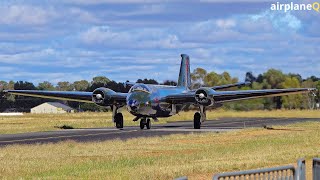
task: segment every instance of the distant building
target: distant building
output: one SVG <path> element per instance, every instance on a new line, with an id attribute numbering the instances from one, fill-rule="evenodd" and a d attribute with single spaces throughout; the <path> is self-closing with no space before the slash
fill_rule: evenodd
<path id="1" fill-rule="evenodd" d="M 31 109 L 31 113 L 53 113 L 57 114 L 64 113 L 73 113 L 74 111 L 74 109 L 68 106 L 61 103 L 55 102 L 46 102 Z"/>

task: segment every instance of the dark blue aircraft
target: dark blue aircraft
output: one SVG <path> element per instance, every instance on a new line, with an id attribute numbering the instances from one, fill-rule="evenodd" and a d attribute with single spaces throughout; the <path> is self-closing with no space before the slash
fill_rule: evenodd
<path id="1" fill-rule="evenodd" d="M 240 83 L 210 87 L 202 87 L 198 89 L 191 89 L 190 66 L 189 55 L 182 54 L 181 57 L 182 57 L 178 82 L 177 86 L 152 85 L 148 84 L 133 83 L 128 93 L 119 93 L 107 88 L 103 87 L 97 89 L 92 92 L 62 91 L 45 91 L 23 90 L 5 90 L 4 93 L 10 93 L 8 94 L 27 96 L 73 101 L 95 103 L 101 106 L 111 107 L 113 114 L 112 118 L 117 128 L 123 128 L 123 117 L 122 113 L 118 112 L 119 108 L 126 106 L 127 110 L 136 117 L 132 121 L 136 121 L 140 120 L 140 128 L 142 129 L 146 128 L 150 130 L 151 124 L 150 118 L 156 121 L 158 117 L 168 117 L 176 114 L 188 106 L 193 105 L 199 107 L 199 111 L 194 114 L 194 129 L 200 129 L 201 125 L 206 119 L 206 109 L 209 107 L 219 107 L 222 103 L 226 102 L 271 96 L 278 96 L 301 93 L 307 93 L 316 90 L 311 88 L 274 89 L 254 90 L 228 91 L 221 91 L 224 89 L 232 87 L 237 87 L 249 84 L 247 83 Z"/>

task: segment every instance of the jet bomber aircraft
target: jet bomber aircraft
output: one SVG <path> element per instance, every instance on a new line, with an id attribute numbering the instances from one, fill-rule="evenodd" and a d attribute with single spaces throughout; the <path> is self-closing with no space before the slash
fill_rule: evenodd
<path id="1" fill-rule="evenodd" d="M 211 87 L 201 87 L 197 89 L 191 89 L 190 64 L 190 60 L 188 55 L 182 53 L 181 58 L 181 63 L 177 86 L 155 85 L 151 84 L 133 83 L 128 93 L 119 93 L 105 87 L 101 87 L 96 89 L 92 92 L 64 91 L 47 91 L 25 90 L 4 90 L 3 93 L 7 94 L 64 100 L 73 101 L 94 103 L 101 106 L 107 107 L 111 107 L 112 111 L 112 119 L 115 124 L 116 128 L 123 128 L 123 116 L 121 112 L 119 112 L 119 108 L 124 107 L 135 117 L 132 121 L 136 121 L 140 120 L 140 128 L 145 129 L 143 128 L 151 129 L 151 119 L 156 121 L 160 118 L 169 117 L 178 113 L 190 105 L 193 105 L 199 108 L 199 112 L 195 112 L 193 119 L 194 129 L 200 129 L 201 125 L 206 119 L 206 110 L 210 107 L 216 107 L 221 106 L 222 103 L 227 102 L 257 98 L 275 96 L 279 96 L 291 94 L 306 93 L 316 90 L 312 88 L 269 89 L 253 90 L 224 91 L 224 89 L 246 85 L 249 84 L 247 82 Z"/>

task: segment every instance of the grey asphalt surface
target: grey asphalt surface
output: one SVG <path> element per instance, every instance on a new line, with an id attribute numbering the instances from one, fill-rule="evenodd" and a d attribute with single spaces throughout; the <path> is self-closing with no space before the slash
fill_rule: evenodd
<path id="1" fill-rule="evenodd" d="M 79 142 L 100 141 L 114 140 L 116 139 L 125 140 L 135 138 L 148 137 L 163 136 L 175 134 L 183 134 L 196 133 L 211 132 L 216 133 L 252 127 L 259 127 L 263 128 L 264 126 L 283 125 L 308 121 L 320 121 L 320 118 L 221 118 L 218 120 L 209 120 L 203 123 L 201 129 L 193 129 L 193 121 L 184 121 L 174 122 L 158 125 L 153 125 L 150 130 L 140 130 L 138 126 L 134 127 L 133 126 L 125 127 L 121 130 L 113 128 L 99 128 L 77 129 L 60 130 L 54 131 L 42 132 L 0 135 L 0 145 L 1 147 L 12 144 L 56 143 L 67 140 L 71 140 Z"/>

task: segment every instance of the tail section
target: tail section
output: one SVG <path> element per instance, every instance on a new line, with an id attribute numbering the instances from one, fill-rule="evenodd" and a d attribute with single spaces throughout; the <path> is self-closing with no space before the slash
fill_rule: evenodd
<path id="1" fill-rule="evenodd" d="M 179 77 L 178 82 L 178 87 L 186 87 L 184 88 L 189 89 L 191 86 L 190 68 L 190 63 L 189 56 L 185 54 L 181 54 L 182 59 L 181 62 Z"/>

